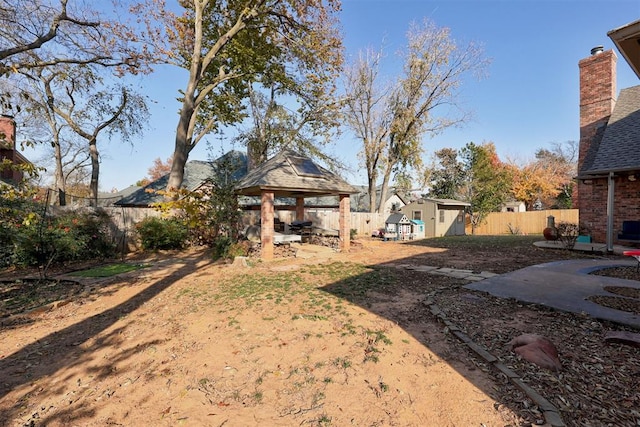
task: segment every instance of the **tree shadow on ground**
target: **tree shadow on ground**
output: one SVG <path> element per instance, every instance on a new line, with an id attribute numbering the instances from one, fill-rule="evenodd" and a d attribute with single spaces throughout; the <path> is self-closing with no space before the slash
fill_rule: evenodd
<path id="1" fill-rule="evenodd" d="M 487 396 L 500 403 L 495 408 L 509 419 L 509 411 L 522 416 L 522 405 L 509 401 L 502 401 L 504 390 L 497 390 L 503 387 L 511 387 L 507 379 L 491 372 L 489 364 L 449 332 L 451 327 L 445 324 L 432 313 L 429 301 L 432 294 L 442 288 L 462 288 L 468 281 L 442 276 L 437 276 L 422 272 L 409 271 L 399 266 L 410 264 L 424 264 L 424 256 L 399 259 L 391 263 L 386 263 L 369 266 L 369 271 L 360 275 L 326 285 L 321 290 L 360 307 L 377 316 L 393 322 L 413 337 L 438 358 L 447 364 Z M 487 382 L 488 373 L 492 382 Z M 429 381 L 427 373 L 424 381 Z"/>
<path id="2" fill-rule="evenodd" d="M 171 273 L 149 285 L 128 300 L 67 327 L 56 331 L 32 343 L 26 345 L 15 352 L 0 359 L 0 370 L 3 376 L 0 386 L 0 399 L 12 391 L 24 385 L 32 384 L 61 370 L 84 364 L 90 364 L 92 355 L 97 348 L 115 346 L 122 341 L 121 332 L 126 326 L 120 327 L 92 341 L 92 338 L 96 337 L 181 279 L 203 266 L 197 262 L 205 260 L 205 255 L 199 252 L 182 258 L 183 264 L 176 267 Z M 16 419 L 16 415 L 20 409 L 20 400 L 10 408 L 0 413 L 0 425 L 6 425 L 12 420 Z M 73 415 L 61 410 L 53 415 L 59 422 L 64 415 L 64 422 L 71 422 L 76 418 L 91 415 L 77 413 Z M 119 351 L 117 359 L 111 360 L 111 366 L 125 359 L 140 349 L 134 348 L 124 351 Z M 95 371 L 86 373 L 100 378 L 112 374 L 102 367 Z M 66 381 L 60 381 L 56 389 L 46 390 L 52 394 L 58 393 L 65 388 Z M 152 339 L 145 343 L 148 346 L 160 343 L 162 339 Z M 45 425 L 54 419 L 39 419 L 38 423 Z"/>

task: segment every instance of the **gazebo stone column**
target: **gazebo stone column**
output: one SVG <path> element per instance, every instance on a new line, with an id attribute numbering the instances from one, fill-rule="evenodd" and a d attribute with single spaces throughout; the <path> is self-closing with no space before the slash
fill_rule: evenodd
<path id="1" fill-rule="evenodd" d="M 296 200 L 296 220 L 301 221 L 305 220 L 304 219 L 304 198 L 302 197 L 297 197 Z"/>
<path id="2" fill-rule="evenodd" d="M 274 192 L 262 191 L 261 194 L 261 258 L 265 260 L 271 260 L 274 256 Z"/>
<path id="3" fill-rule="evenodd" d="M 339 226 L 340 246 L 340 250 L 344 252 L 348 252 L 350 248 L 350 198 L 349 194 L 339 194 Z"/>

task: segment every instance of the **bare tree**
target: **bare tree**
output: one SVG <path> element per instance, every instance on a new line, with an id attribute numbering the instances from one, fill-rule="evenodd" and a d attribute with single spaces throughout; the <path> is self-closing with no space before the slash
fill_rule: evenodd
<path id="1" fill-rule="evenodd" d="M 464 77 L 469 74 L 480 76 L 488 64 L 479 47 L 472 43 L 460 48 L 451 37 L 449 29 L 437 27 L 427 20 L 421 25 L 413 24 L 408 33 L 408 46 L 403 54 L 404 66 L 402 75 L 395 79 L 397 83 L 388 91 L 370 89 L 380 83 L 375 81 L 378 76 L 377 70 L 363 70 L 360 75 L 366 77 L 355 81 L 361 85 L 349 85 L 347 96 L 365 107 L 374 106 L 382 118 L 375 122 L 362 120 L 362 110 L 349 109 L 346 113 L 352 116 L 347 122 L 353 127 L 351 123 L 358 122 L 360 126 L 356 133 L 363 143 L 364 156 L 367 163 L 368 181 L 370 194 L 374 197 L 378 174 L 382 174 L 381 199 L 385 200 L 392 174 L 402 172 L 409 168 L 420 169 L 423 150 L 423 136 L 435 135 L 450 127 L 464 123 L 468 118 L 468 114 L 463 112 L 458 104 L 460 88 Z M 368 139 L 362 138 L 364 126 L 372 126 L 367 132 Z M 384 135 L 382 139 L 372 139 L 370 135 Z M 386 133 L 379 129 L 382 122 Z M 379 63 L 371 62 L 372 66 L 379 67 Z M 376 209 L 376 204 L 372 203 L 372 210 Z"/>
<path id="2" fill-rule="evenodd" d="M 89 8 L 86 3 L 77 4 L 72 0 L 70 5 L 68 0 L 0 0 L 0 74 L 9 74 L 24 70 L 55 66 L 59 64 L 97 64 L 101 66 L 114 67 L 120 72 L 137 72 L 141 70 L 148 71 L 145 67 L 151 60 L 151 52 L 141 48 L 136 44 L 140 37 L 129 28 L 116 21 L 110 21 L 101 16 L 97 10 Z M 114 5 L 119 6 L 117 0 Z"/>
<path id="3" fill-rule="evenodd" d="M 321 105 L 316 98 L 307 103 L 303 95 L 298 98 L 297 109 L 278 100 L 279 90 L 273 85 L 266 93 L 250 87 L 249 96 L 249 114 L 251 118 L 251 126 L 237 136 L 236 140 L 247 147 L 249 170 L 266 161 L 270 154 L 284 148 L 291 148 L 299 152 L 321 160 L 332 170 L 344 168 L 341 160 L 323 153 L 322 147 L 332 141 L 332 137 L 339 128 L 339 113 L 341 100 L 333 100 Z"/>
<path id="4" fill-rule="evenodd" d="M 391 117 L 387 103 L 389 88 L 384 88 L 380 82 L 380 64 L 382 57 L 381 52 L 369 50 L 360 54 L 356 62 L 349 67 L 346 73 L 345 90 L 347 95 L 345 106 L 345 116 L 347 124 L 361 141 L 363 146 L 360 156 L 366 168 L 371 212 L 376 212 L 378 208 L 377 203 L 376 185 L 383 158 L 385 144 L 390 130 Z"/>
<path id="5" fill-rule="evenodd" d="M 51 103 L 50 107 L 57 116 L 61 118 L 70 129 L 86 141 L 88 154 L 91 161 L 91 177 L 89 186 L 93 205 L 97 204 L 100 159 L 97 141 L 100 134 L 112 135 L 118 133 L 123 141 L 131 141 L 132 137 L 141 133 L 149 115 L 145 98 L 124 85 L 105 86 L 103 80 L 89 69 L 82 70 L 74 69 L 82 72 L 60 76 L 60 80 L 52 79 L 58 83 L 61 91 L 56 94 L 51 85 L 45 87 L 47 99 L 58 100 Z M 56 96 L 64 93 L 64 99 Z"/>

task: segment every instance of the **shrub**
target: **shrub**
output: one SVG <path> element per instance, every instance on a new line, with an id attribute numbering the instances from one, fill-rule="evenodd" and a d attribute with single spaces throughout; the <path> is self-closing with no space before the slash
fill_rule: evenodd
<path id="1" fill-rule="evenodd" d="M 76 260 L 112 257 L 115 252 L 115 247 L 110 241 L 108 230 L 109 217 L 105 213 L 68 211 L 58 216 L 51 215 L 41 216 L 25 225 L 18 227 L 19 232 L 15 235 L 13 261 L 15 265 L 30 266 L 45 266 Z"/>
<path id="2" fill-rule="evenodd" d="M 521 235 L 522 233 L 520 229 L 517 225 L 513 225 L 510 223 L 507 224 L 508 233 L 512 235 Z"/>
<path id="3" fill-rule="evenodd" d="M 561 222 L 556 227 L 558 239 L 561 241 L 565 249 L 573 249 L 577 240 L 580 231 L 580 227 L 576 224 L 572 223 L 567 223 Z"/>
<path id="4" fill-rule="evenodd" d="M 355 239 L 357 236 L 357 229 L 350 229 L 350 240 L 355 240 Z"/>
<path id="5" fill-rule="evenodd" d="M 168 218 L 168 219 L 153 217 L 147 217 L 136 225 L 143 249 L 148 250 L 180 249 L 184 247 L 188 236 L 188 230 L 185 224 L 180 220 L 176 218 Z"/>
<path id="6" fill-rule="evenodd" d="M 178 215 L 188 227 L 189 232 L 188 243 L 192 245 L 204 245 L 212 247 L 216 251 L 223 248 L 226 244 L 222 237 L 228 237 L 234 242 L 238 242 L 242 226 L 241 217 L 242 213 L 238 205 L 238 198 L 235 192 L 235 179 L 233 178 L 242 167 L 241 159 L 233 155 L 220 158 L 213 165 L 214 169 L 213 174 L 198 190 L 194 192 L 184 189 L 168 192 L 161 191 L 166 197 L 165 201 L 153 206 L 165 215 Z"/>

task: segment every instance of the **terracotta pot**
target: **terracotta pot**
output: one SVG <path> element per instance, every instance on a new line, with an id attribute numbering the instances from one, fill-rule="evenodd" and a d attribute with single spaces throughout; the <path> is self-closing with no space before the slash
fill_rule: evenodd
<path id="1" fill-rule="evenodd" d="M 548 227 L 543 230 L 543 234 L 546 240 L 557 240 L 558 238 L 557 229 L 554 227 Z"/>

